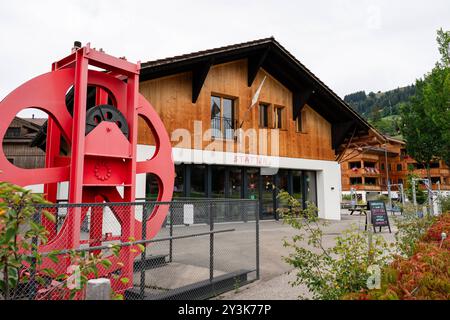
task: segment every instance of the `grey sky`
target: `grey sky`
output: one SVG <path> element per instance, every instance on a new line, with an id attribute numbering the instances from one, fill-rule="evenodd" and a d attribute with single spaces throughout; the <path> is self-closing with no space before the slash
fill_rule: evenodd
<path id="1" fill-rule="evenodd" d="M 450 29 L 450 2 L 446 0 L 420 1 L 413 0 L 379 1 L 368 0 L 264 1 L 208 1 L 202 0 L 180 1 L 85 0 L 77 1 L 24 1 L 17 0 L 0 2 L 0 99 L 4 98 L 10 91 L 31 78 L 50 70 L 51 62 L 68 54 L 74 40 L 91 43 L 92 47 L 101 48 L 112 55 L 125 56 L 131 61 L 144 61 L 266 37 L 273 36 L 340 96 L 359 90 L 381 91 L 409 84 L 432 68 L 439 57 L 435 41 L 437 28 Z"/>

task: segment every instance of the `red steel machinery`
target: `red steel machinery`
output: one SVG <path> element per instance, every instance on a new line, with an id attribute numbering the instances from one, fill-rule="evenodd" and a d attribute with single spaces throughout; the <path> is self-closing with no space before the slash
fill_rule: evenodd
<path id="1" fill-rule="evenodd" d="M 136 187 L 136 174 L 151 173 L 157 178 L 159 188 L 158 201 L 170 201 L 172 197 L 174 176 L 174 167 L 169 137 L 161 120 L 151 105 L 138 91 L 140 63 L 135 64 L 106 54 L 101 50 L 96 50 L 87 45 L 76 44 L 71 54 L 53 64 L 51 72 L 39 76 L 21 85 L 0 102 L 0 137 L 4 137 L 9 125 L 18 112 L 26 108 L 38 108 L 49 115 L 44 134 L 44 143 L 46 154 L 45 168 L 29 169 L 18 168 L 8 161 L 0 143 L 0 180 L 24 186 L 44 184 L 44 192 L 49 201 L 56 202 L 58 183 L 69 181 L 68 202 L 72 204 L 107 202 L 118 202 L 131 203 L 135 201 Z M 104 234 L 102 229 L 103 209 L 76 206 L 69 211 L 59 232 L 52 221 L 47 220 L 43 222 L 50 234 L 49 242 L 39 248 L 42 253 L 54 250 L 79 248 L 84 244 L 99 245 Z M 142 235 L 142 225 L 135 215 L 134 206 L 130 205 L 117 210 L 111 209 L 121 228 L 120 236 L 115 239 L 124 242 L 134 239 L 139 240 Z M 151 128 L 156 144 L 156 152 L 145 161 L 137 162 L 137 141 L 139 116 Z M 110 257 L 113 266 L 109 270 L 119 271 L 123 277 L 133 278 L 133 259 L 140 253 L 130 247 L 123 247 L 119 257 Z M 147 221 L 146 238 L 151 239 L 159 231 L 168 211 L 168 204 L 154 207 Z M 89 209 L 90 217 L 90 239 L 80 239 L 81 225 Z M 61 270 L 68 267 L 69 262 L 50 266 Z M 112 285 L 120 292 L 127 287 L 117 282 Z M 48 267 L 52 262 L 45 261 L 43 267 Z"/>

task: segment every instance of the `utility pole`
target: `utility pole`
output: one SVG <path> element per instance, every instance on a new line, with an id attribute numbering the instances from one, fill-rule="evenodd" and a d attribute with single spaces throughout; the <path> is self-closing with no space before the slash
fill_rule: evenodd
<path id="1" fill-rule="evenodd" d="M 391 195 L 390 184 L 389 171 L 388 164 L 387 147 L 387 143 L 384 144 L 385 157 L 385 161 L 386 177 L 387 189 L 389 201 L 389 209 L 392 210 L 392 204 Z"/>

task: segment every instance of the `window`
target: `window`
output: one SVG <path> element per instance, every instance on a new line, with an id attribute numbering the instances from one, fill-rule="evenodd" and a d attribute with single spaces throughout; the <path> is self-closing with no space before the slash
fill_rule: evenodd
<path id="1" fill-rule="evenodd" d="M 155 200 L 158 198 L 159 190 L 158 178 L 154 175 L 150 173 L 151 174 L 146 174 L 146 183 L 145 198 L 149 200 Z"/>
<path id="2" fill-rule="evenodd" d="M 398 180 L 398 184 L 403 184 L 403 179 L 399 178 Z"/>
<path id="3" fill-rule="evenodd" d="M 439 168 L 440 166 L 439 162 L 432 162 L 430 163 L 430 167 L 431 169 L 435 168 Z"/>
<path id="4" fill-rule="evenodd" d="M 6 138 L 19 137 L 20 135 L 20 127 L 11 127 L 7 129 L 5 136 Z"/>
<path id="5" fill-rule="evenodd" d="M 298 118 L 297 116 L 296 123 L 296 132 L 302 132 L 303 130 L 303 128 L 301 116 L 299 116 Z"/>
<path id="6" fill-rule="evenodd" d="M 354 169 L 357 168 L 357 169 L 361 168 L 361 162 L 357 161 L 359 162 L 351 162 L 349 163 L 349 167 L 350 169 Z"/>
<path id="7" fill-rule="evenodd" d="M 274 128 L 277 129 L 284 129 L 284 107 L 275 107 L 274 110 Z"/>
<path id="8" fill-rule="evenodd" d="M 314 171 L 306 171 L 304 172 L 305 186 L 305 200 L 317 204 L 317 195 L 316 176 L 316 172 Z"/>
<path id="9" fill-rule="evenodd" d="M 247 169 L 246 170 L 246 174 L 247 186 L 244 186 L 246 189 L 248 193 L 248 197 L 251 199 L 259 199 L 259 175 L 260 177 L 259 171 L 260 169 L 253 168 L 249 168 Z"/>
<path id="10" fill-rule="evenodd" d="M 369 162 L 365 161 L 364 163 L 364 167 L 367 168 L 374 168 L 376 167 L 376 163 L 374 162 Z"/>
<path id="11" fill-rule="evenodd" d="M 241 198 L 242 182 L 242 172 L 241 168 L 237 167 L 232 167 L 230 168 L 229 179 L 229 197 L 232 198 L 237 199 Z"/>
<path id="12" fill-rule="evenodd" d="M 261 128 L 268 128 L 268 117 L 269 105 L 267 104 L 260 104 L 259 107 L 259 124 Z"/>
<path id="13" fill-rule="evenodd" d="M 193 165 L 191 168 L 191 177 L 190 194 L 189 196 L 193 198 L 198 198 L 205 197 L 206 185 L 205 187 L 206 179 L 206 166 L 204 165 Z"/>
<path id="14" fill-rule="evenodd" d="M 174 189 L 173 194 L 174 198 L 179 197 L 183 197 L 184 195 L 184 188 L 185 170 L 184 165 L 177 165 L 175 166 L 175 170 L 176 176 L 175 174 Z"/>
<path id="15" fill-rule="evenodd" d="M 350 184 L 353 185 L 357 185 L 362 184 L 362 178 L 360 177 L 351 177 L 350 180 Z"/>
<path id="16" fill-rule="evenodd" d="M 8 161 L 12 164 L 14 164 L 14 158 L 7 158 Z"/>
<path id="17" fill-rule="evenodd" d="M 376 178 L 372 178 L 366 177 L 365 180 L 365 185 L 375 185 L 377 184 L 377 180 Z"/>
<path id="18" fill-rule="evenodd" d="M 226 172 L 225 167 L 221 166 L 212 166 L 211 169 L 211 175 L 212 173 L 211 182 L 211 193 L 212 198 L 224 198 L 225 196 L 225 188 Z"/>
<path id="19" fill-rule="evenodd" d="M 296 170 L 292 172 L 293 178 L 293 197 L 301 202 L 302 202 L 303 194 L 303 184 L 302 171 L 298 171 Z"/>
<path id="20" fill-rule="evenodd" d="M 212 137 L 219 138 L 232 139 L 234 135 L 235 123 L 234 114 L 235 116 L 234 104 L 234 100 L 229 98 L 225 98 L 216 96 L 211 96 L 211 121 Z"/>
<path id="21" fill-rule="evenodd" d="M 439 177 L 431 177 L 431 183 L 434 184 L 441 183 L 441 178 Z"/>
<path id="22" fill-rule="evenodd" d="M 381 170 L 385 170 L 385 164 L 383 163 L 381 163 Z"/>
<path id="23" fill-rule="evenodd" d="M 306 112 L 307 111 L 303 110 L 298 114 L 298 116 L 296 120 L 296 132 L 302 133 L 306 133 Z"/>
<path id="24" fill-rule="evenodd" d="M 397 164 L 397 171 L 402 171 L 403 169 L 403 168 L 402 164 Z"/>

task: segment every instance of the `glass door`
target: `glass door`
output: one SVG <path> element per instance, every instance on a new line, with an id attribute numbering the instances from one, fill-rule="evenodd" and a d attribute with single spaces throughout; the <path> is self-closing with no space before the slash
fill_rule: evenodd
<path id="1" fill-rule="evenodd" d="M 276 209 L 275 206 L 275 197 L 274 180 L 274 176 L 270 175 L 262 175 L 262 195 L 260 203 L 262 208 L 261 213 L 262 214 L 261 219 L 271 219 L 275 218 Z"/>

